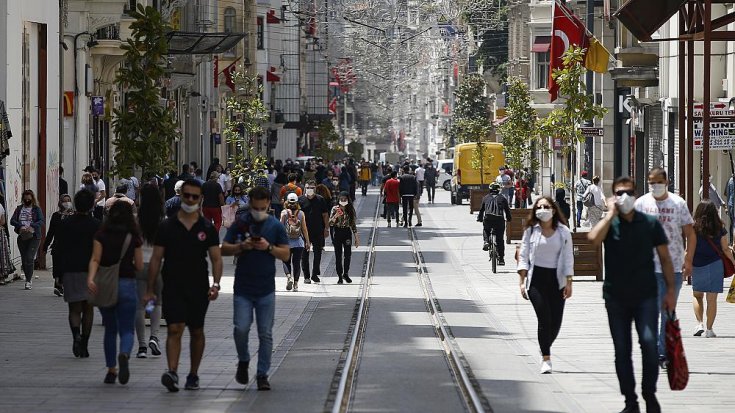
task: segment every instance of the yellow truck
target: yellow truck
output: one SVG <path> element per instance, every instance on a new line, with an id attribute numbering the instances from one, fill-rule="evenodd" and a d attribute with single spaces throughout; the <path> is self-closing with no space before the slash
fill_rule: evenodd
<path id="1" fill-rule="evenodd" d="M 499 168 L 505 164 L 504 148 L 502 143 L 492 142 L 484 142 L 479 144 L 475 143 L 468 143 L 460 144 L 455 147 L 454 160 L 454 170 L 450 188 L 452 204 L 462 205 L 462 199 L 469 199 L 470 194 L 470 190 L 488 189 L 490 183 L 493 183 L 498 174 Z M 480 153 L 478 146 L 482 148 L 482 157 L 478 156 Z M 473 163 L 473 157 L 478 161 Z"/>

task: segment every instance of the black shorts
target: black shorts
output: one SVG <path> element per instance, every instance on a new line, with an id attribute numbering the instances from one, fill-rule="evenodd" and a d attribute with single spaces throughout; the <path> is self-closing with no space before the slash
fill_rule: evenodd
<path id="1" fill-rule="evenodd" d="M 183 323 L 190 328 L 197 329 L 203 327 L 209 303 L 208 294 L 208 289 L 201 290 L 195 289 L 185 292 L 180 289 L 166 289 L 165 285 L 162 294 L 162 309 L 163 315 L 168 325 L 172 324 Z"/>

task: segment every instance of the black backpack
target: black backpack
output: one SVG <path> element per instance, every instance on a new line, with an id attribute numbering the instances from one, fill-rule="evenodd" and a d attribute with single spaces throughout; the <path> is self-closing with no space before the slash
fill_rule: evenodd
<path id="1" fill-rule="evenodd" d="M 485 217 L 498 217 L 503 218 L 503 211 L 499 204 L 500 204 L 499 199 L 501 195 L 497 194 L 498 195 L 491 196 L 490 200 L 485 204 Z"/>

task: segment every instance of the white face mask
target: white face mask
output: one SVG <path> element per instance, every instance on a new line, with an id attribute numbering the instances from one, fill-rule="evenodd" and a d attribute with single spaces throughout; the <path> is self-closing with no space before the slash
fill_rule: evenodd
<path id="1" fill-rule="evenodd" d="M 343 207 L 348 205 L 348 201 L 339 201 L 339 205 L 343 206 Z"/>
<path id="2" fill-rule="evenodd" d="M 71 210 L 73 206 L 72 202 L 64 202 L 63 201 L 62 206 L 65 210 Z"/>
<path id="3" fill-rule="evenodd" d="M 314 196 L 315 192 L 315 190 L 311 188 L 307 188 L 306 191 L 305 190 L 307 196 L 310 197 Z"/>
<path id="4" fill-rule="evenodd" d="M 543 222 L 547 222 L 552 219 L 553 215 L 553 213 L 551 209 L 544 209 L 540 208 L 535 211 L 536 218 Z"/>
<path id="5" fill-rule="evenodd" d="M 267 211 L 263 211 L 251 210 L 251 215 L 253 219 L 257 222 L 262 222 L 268 218 L 268 213 Z"/>
<path id="6" fill-rule="evenodd" d="M 658 183 L 654 184 L 649 184 L 650 188 L 650 192 L 654 197 L 659 198 L 666 194 L 667 190 L 667 185 L 662 183 Z"/>
<path id="7" fill-rule="evenodd" d="M 185 204 L 187 203 L 182 203 L 181 205 L 181 209 L 186 213 L 193 213 L 198 211 L 199 209 L 199 204 L 191 205 Z"/>
<path id="8" fill-rule="evenodd" d="M 616 203 L 621 213 L 626 214 L 630 213 L 633 210 L 635 202 L 635 197 L 627 194 L 623 194 L 622 196 L 617 196 Z"/>

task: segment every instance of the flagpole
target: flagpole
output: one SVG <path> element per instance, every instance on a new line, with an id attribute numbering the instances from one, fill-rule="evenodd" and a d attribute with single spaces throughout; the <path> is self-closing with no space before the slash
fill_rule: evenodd
<path id="1" fill-rule="evenodd" d="M 585 147 L 584 168 L 588 173 L 590 177 L 594 176 L 594 144 L 593 137 L 587 136 L 585 139 Z M 595 24 L 594 19 L 594 14 L 595 2 L 593 1 L 587 0 L 587 28 L 594 38 L 594 28 Z M 586 74 L 586 91 L 587 95 L 592 97 L 594 103 L 595 102 L 594 89 L 594 72 L 588 68 Z M 593 119 L 588 119 L 585 123 L 586 126 L 591 127 L 595 124 Z"/>

